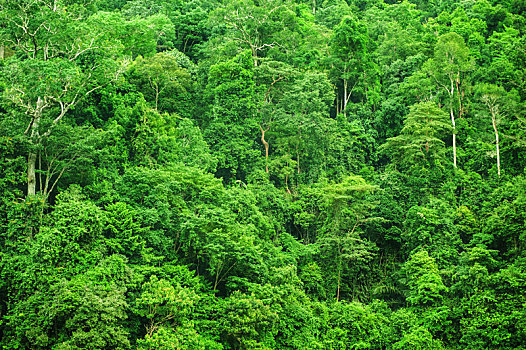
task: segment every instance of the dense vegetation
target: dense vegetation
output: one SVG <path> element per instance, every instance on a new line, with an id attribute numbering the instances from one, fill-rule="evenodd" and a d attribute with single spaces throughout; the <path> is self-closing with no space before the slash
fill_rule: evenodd
<path id="1" fill-rule="evenodd" d="M 526 116 L 526 2 L 522 0 L 374 0 L 0 0 L 0 344 L 7 349 L 526 349 Z"/>

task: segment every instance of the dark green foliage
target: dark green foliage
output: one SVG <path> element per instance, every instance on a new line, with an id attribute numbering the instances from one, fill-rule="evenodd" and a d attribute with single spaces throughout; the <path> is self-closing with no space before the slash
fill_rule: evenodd
<path id="1" fill-rule="evenodd" d="M 394 349 L 525 349 L 526 339 L 526 51 L 525 1 L 317 0 L 0 0 L 0 349 L 282 350 Z"/>

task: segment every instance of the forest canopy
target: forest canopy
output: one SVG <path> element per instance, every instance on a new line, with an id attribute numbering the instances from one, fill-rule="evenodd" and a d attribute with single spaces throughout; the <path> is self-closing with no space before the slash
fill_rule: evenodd
<path id="1" fill-rule="evenodd" d="M 6 349 L 321 349 L 526 349 L 526 2 L 522 0 L 372 0 L 0 0 L 0 346 Z"/>

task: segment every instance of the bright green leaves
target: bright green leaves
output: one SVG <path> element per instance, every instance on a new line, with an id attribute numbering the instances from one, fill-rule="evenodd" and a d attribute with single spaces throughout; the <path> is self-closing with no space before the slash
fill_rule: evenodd
<path id="1" fill-rule="evenodd" d="M 183 324 L 192 311 L 194 305 L 199 298 L 193 290 L 179 286 L 174 286 L 167 280 L 163 279 L 159 279 L 154 275 L 143 285 L 140 297 L 136 300 L 137 308 L 137 313 L 148 320 L 146 325 L 147 337 L 151 337 L 155 331 L 161 327 L 167 326 L 171 324 Z"/>
<path id="2" fill-rule="evenodd" d="M 450 78 L 458 74 L 467 72 L 473 68 L 470 59 L 469 52 L 463 38 L 457 33 L 452 32 L 442 35 L 439 39 L 435 47 L 434 56 L 432 63 L 434 67 L 430 67 L 432 74 L 440 83 L 450 83 Z"/>
<path id="3" fill-rule="evenodd" d="M 411 255 L 404 268 L 407 275 L 407 282 L 409 290 L 407 299 L 411 305 L 429 305 L 438 302 L 442 299 L 441 293 L 448 291 L 444 285 L 437 266 L 433 258 L 430 257 L 427 251 L 423 250 Z"/>
<path id="4" fill-rule="evenodd" d="M 234 55 L 243 50 L 249 50 L 251 56 L 252 66 L 258 66 L 261 59 L 265 57 L 280 56 L 286 52 L 286 48 L 290 49 L 297 37 L 294 32 L 296 25 L 296 15 L 289 7 L 288 1 L 278 0 L 265 0 L 261 1 L 245 0 L 235 0 L 227 3 L 212 13 L 211 18 L 225 26 L 226 32 L 217 46 L 223 46 L 222 50 Z M 214 38 L 212 43 L 220 38 Z"/>
<path id="5" fill-rule="evenodd" d="M 520 0 L 494 5 L 489 1 L 239 0 L 55 0 L 3 0 L 0 5 L 0 311 L 0 347 L 19 349 L 224 349 L 519 349 L 525 345 L 525 185 L 523 177 L 526 124 L 524 117 L 524 7 Z M 446 160 L 458 134 L 460 167 L 453 169 Z M 26 174 L 29 197 L 22 199 Z"/>
<path id="6" fill-rule="evenodd" d="M 121 62 L 115 56 L 115 42 L 105 35 L 103 28 L 94 22 L 90 23 L 82 5 L 67 7 L 61 2 L 23 2 L 17 6 L 11 1 L 7 1 L 1 15 L 10 17 L 9 24 L 3 34 L 16 54 L 8 60 L 2 71 L 6 85 L 0 103 L 7 109 L 12 109 L 15 116 L 26 115 L 22 122 L 17 122 L 16 134 L 24 136 L 32 148 L 27 151 L 28 157 L 27 168 L 28 184 L 27 195 L 36 195 L 36 183 L 40 183 L 40 192 L 44 192 L 42 182 L 36 179 L 36 170 L 43 170 L 36 160 L 43 150 L 39 149 L 58 123 L 62 124 L 64 117 L 84 99 L 107 84 L 117 79 L 122 72 Z"/>
<path id="7" fill-rule="evenodd" d="M 173 114 L 161 113 L 149 108 L 143 101 L 139 101 L 131 112 L 131 118 L 137 120 L 131 142 L 130 153 L 131 159 L 135 164 L 152 166 L 156 164 L 182 164 L 199 168 L 210 172 L 216 168 L 217 160 L 210 154 L 210 150 L 200 130 L 193 121 Z"/>
<path id="8" fill-rule="evenodd" d="M 280 176 L 286 178 L 291 175 L 289 170 L 292 165 L 297 166 L 294 176 L 305 181 L 311 181 L 318 178 L 325 165 L 324 153 L 328 151 L 330 138 L 326 135 L 335 128 L 332 120 L 328 118 L 328 108 L 334 97 L 332 89 L 326 75 L 308 72 L 298 77 L 290 88 L 284 92 L 277 105 L 277 109 L 273 116 L 276 125 L 271 131 L 275 137 L 276 151 L 282 156 L 275 162 L 282 163 Z"/>
<path id="9" fill-rule="evenodd" d="M 336 289 L 335 294 L 336 300 L 340 300 L 340 293 L 344 291 L 353 300 L 364 296 L 357 293 L 361 289 L 359 285 L 363 282 L 361 274 L 374 255 L 375 245 L 359 236 L 359 227 L 363 225 L 367 218 L 368 211 L 372 206 L 365 197 L 376 188 L 359 176 L 349 176 L 340 183 L 329 184 L 323 188 L 327 207 L 327 221 L 324 227 L 324 234 L 318 240 L 320 247 L 320 257 L 327 272 L 326 279 L 331 281 L 331 287 Z"/>
<path id="10" fill-rule="evenodd" d="M 61 327 L 60 331 L 64 332 L 61 337 L 63 341 L 55 346 L 59 349 L 128 349 L 130 345 L 127 332 L 123 322 L 127 317 L 126 287 L 122 284 L 126 283 L 127 276 L 118 274 L 113 276 L 109 273 L 113 263 L 120 267 L 114 272 L 121 271 L 126 272 L 125 260 L 117 256 L 113 256 L 104 261 L 91 272 L 77 276 L 68 282 L 64 280 L 52 287 L 55 299 L 51 307 L 55 325 Z"/>
<path id="11" fill-rule="evenodd" d="M 144 236 L 149 228 L 142 227 L 140 221 L 136 218 L 137 213 L 124 203 L 120 202 L 119 203 L 111 204 L 105 208 L 106 214 L 105 227 L 104 229 L 107 237 L 106 244 L 111 252 L 114 253 L 129 256 L 132 261 L 136 259 L 141 260 L 146 258 L 147 252 L 145 245 Z"/>
<path id="12" fill-rule="evenodd" d="M 389 138 L 382 148 L 386 153 L 389 152 L 396 163 L 405 166 L 410 166 L 419 164 L 423 166 L 443 166 L 445 155 L 446 145 L 443 140 L 451 129 L 447 114 L 440 109 L 432 102 L 427 102 L 414 105 L 404 121 L 404 125 L 400 135 L 393 138 Z"/>
<path id="13" fill-rule="evenodd" d="M 234 292 L 225 302 L 223 313 L 224 313 L 221 323 L 223 330 L 223 339 L 234 348 L 243 349 L 259 349 L 264 350 L 271 349 L 262 342 L 272 337 L 275 331 L 273 326 L 277 318 L 275 313 L 259 299 L 252 295 L 248 295 L 238 292 Z"/>
<path id="14" fill-rule="evenodd" d="M 249 169 L 253 167 L 257 159 L 258 152 L 255 148 L 254 137 L 257 133 L 256 108 L 256 94 L 252 61 L 249 52 L 245 52 L 228 61 L 212 66 L 210 70 L 207 90 L 212 102 L 212 114 L 205 128 L 204 135 L 208 139 L 213 154 L 218 160 L 218 175 L 223 177 L 226 182 L 234 179 L 245 180 Z"/>
<path id="15" fill-rule="evenodd" d="M 197 350 L 222 349 L 222 347 L 217 343 L 209 341 L 205 341 L 192 327 L 181 327 L 173 328 L 160 326 L 152 336 L 147 336 L 143 339 L 138 339 L 137 344 L 139 350 L 169 350 L 173 349 L 188 350 Z"/>
<path id="16" fill-rule="evenodd" d="M 327 64 L 330 65 L 331 76 L 336 80 L 338 95 L 336 103 L 337 109 L 337 113 L 347 113 L 347 105 L 354 100 L 358 98 L 363 101 L 367 101 L 368 95 L 366 91 L 368 87 L 368 79 L 374 74 L 372 71 L 373 64 L 368 54 L 369 48 L 369 39 L 366 26 L 354 17 L 346 16 L 341 21 L 341 23 L 334 28 L 334 33 L 331 40 L 331 51 L 332 55 L 328 58 Z"/>
<path id="17" fill-rule="evenodd" d="M 233 121 L 239 121 L 250 116 L 253 112 L 256 104 L 254 93 L 255 93 L 254 74 L 250 59 L 249 52 L 245 51 L 227 62 L 221 63 L 210 67 L 208 89 L 210 96 L 214 101 L 214 114 L 218 116 L 224 116 Z"/>
<path id="18" fill-rule="evenodd" d="M 180 66 L 176 57 L 177 52 L 159 53 L 153 56 L 145 58 L 139 57 L 135 60 L 132 72 L 132 81 L 137 80 L 136 84 L 146 97 L 149 102 L 151 102 L 154 109 L 173 113 L 186 114 L 190 106 L 186 103 L 189 99 L 193 84 L 190 75 L 185 69 Z"/>
<path id="19" fill-rule="evenodd" d="M 348 62 L 349 63 L 358 62 L 367 52 L 368 39 L 365 26 L 355 18 L 346 15 L 342 20 L 334 29 L 331 48 L 334 55 L 343 61 L 342 63 Z"/>

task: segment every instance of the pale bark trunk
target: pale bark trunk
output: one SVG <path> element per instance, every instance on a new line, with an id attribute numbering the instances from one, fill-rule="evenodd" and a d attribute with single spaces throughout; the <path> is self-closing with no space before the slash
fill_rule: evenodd
<path id="1" fill-rule="evenodd" d="M 452 136 L 453 156 L 453 162 L 454 168 L 457 168 L 457 162 L 456 141 L 456 126 L 454 113 L 453 109 L 454 87 L 454 81 L 451 77 L 450 79 L 451 83 L 450 98 L 450 114 L 453 130 Z"/>
<path id="2" fill-rule="evenodd" d="M 262 133 L 261 140 L 264 145 L 265 149 L 265 168 L 267 173 L 269 172 L 268 163 L 269 148 L 269 144 L 265 139 L 265 132 L 269 130 L 268 126 L 267 129 L 263 129 L 260 125 L 261 135 Z"/>
<path id="3" fill-rule="evenodd" d="M 491 111 L 492 117 L 492 123 L 495 134 L 496 142 L 496 147 L 497 165 L 498 175 L 500 178 L 501 174 L 500 157 L 499 140 L 499 136 L 496 121 L 496 114 L 494 110 Z"/>
<path id="4" fill-rule="evenodd" d="M 218 265 L 216 272 L 214 284 L 213 290 L 217 290 L 217 288 L 219 281 L 219 277 L 221 269 Z"/>
<path id="5" fill-rule="evenodd" d="M 254 61 L 254 66 L 256 67 L 258 66 L 257 61 L 258 58 L 257 53 L 257 49 L 251 44 L 249 44 L 251 48 L 252 53 Z"/>
<path id="6" fill-rule="evenodd" d="M 28 196 L 36 194 L 36 175 L 37 153 L 34 151 L 30 151 L 28 155 L 27 166 L 27 179 L 28 183 L 27 192 Z M 39 125 L 42 114 L 42 110 L 44 105 L 44 101 L 40 98 L 38 98 L 34 117 L 32 123 L 30 124 L 31 136 L 30 134 L 32 146 L 34 146 L 40 143 Z"/>
<path id="7" fill-rule="evenodd" d="M 348 99 L 347 98 L 347 84 L 348 84 L 346 79 L 344 79 L 344 94 L 343 99 L 344 97 L 343 104 L 343 111 L 345 117 L 346 115 L 346 108 Z"/>
<path id="8" fill-rule="evenodd" d="M 453 163 L 455 168 L 457 168 L 457 162 L 456 143 L 456 126 L 453 108 L 452 103 L 451 104 L 450 110 L 450 114 L 453 130 L 452 136 L 453 156 Z"/>
<path id="9" fill-rule="evenodd" d="M 34 152 L 30 152 L 28 156 L 28 163 L 27 178 L 28 184 L 27 193 L 30 197 L 30 195 L 35 195 L 36 193 L 36 170 L 37 154 Z"/>
<path id="10" fill-rule="evenodd" d="M 3 44 L 1 44 L 0 47 L 0 59 L 4 59 L 5 57 L 5 48 Z"/>

